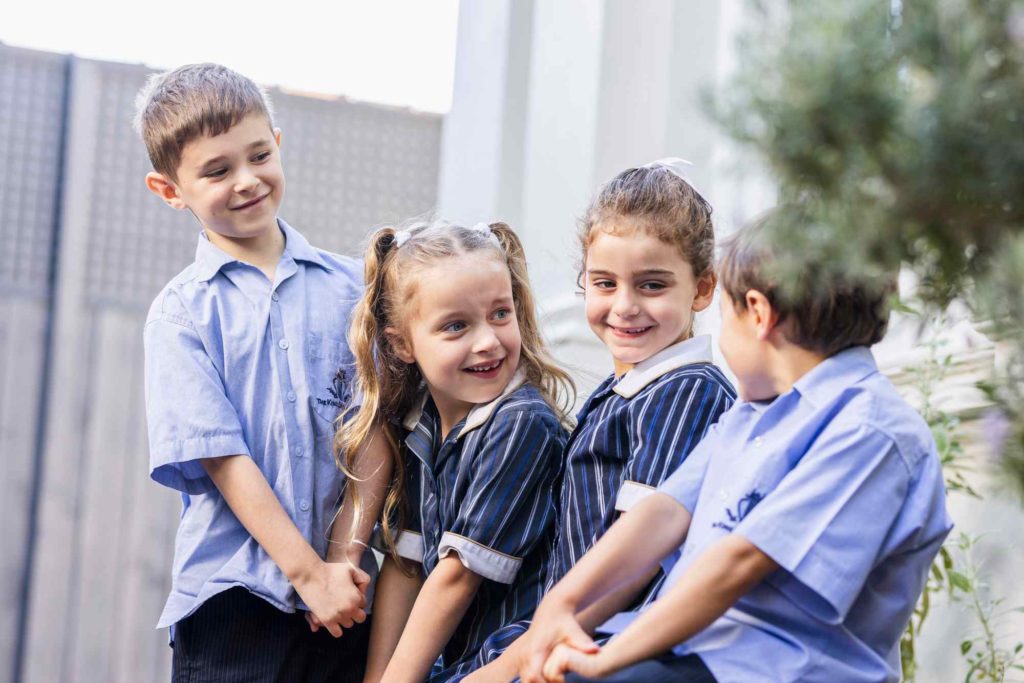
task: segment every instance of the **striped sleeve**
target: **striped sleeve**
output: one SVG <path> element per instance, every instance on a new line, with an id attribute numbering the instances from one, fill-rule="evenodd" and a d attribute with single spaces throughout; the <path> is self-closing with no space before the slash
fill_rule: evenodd
<path id="1" fill-rule="evenodd" d="M 508 584 L 513 582 L 522 564 L 523 559 L 545 535 L 554 522 L 555 492 L 565 440 L 564 432 L 548 408 L 529 407 L 499 411 L 493 417 L 472 457 L 472 480 L 456 517 L 442 535 L 438 548 L 440 558 L 454 551 L 466 567 L 487 579 Z"/>
<path id="2" fill-rule="evenodd" d="M 732 394 L 726 386 L 698 374 L 681 374 L 658 385 L 654 390 L 637 397 L 630 407 L 630 440 L 631 450 L 622 485 L 616 499 L 616 510 L 623 513 L 648 496 L 681 465 L 711 427 L 732 404 Z"/>

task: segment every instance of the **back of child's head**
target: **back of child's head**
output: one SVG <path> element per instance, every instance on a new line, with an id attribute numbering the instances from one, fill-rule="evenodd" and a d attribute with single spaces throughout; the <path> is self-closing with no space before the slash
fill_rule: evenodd
<path id="1" fill-rule="evenodd" d="M 719 282 L 738 310 L 746 310 L 746 293 L 755 289 L 768 299 L 787 340 L 800 347 L 828 357 L 853 346 L 869 346 L 883 339 L 888 325 L 890 300 L 896 291 L 895 277 L 886 274 L 872 276 L 856 272 L 842 263 L 825 263 L 802 254 L 785 252 L 787 241 L 774 229 L 784 223 L 809 220 L 800 207 L 780 207 L 742 229 L 725 242 L 719 264 Z"/>
<path id="2" fill-rule="evenodd" d="M 666 163 L 656 162 L 643 167 L 626 169 L 603 185 L 594 198 L 580 222 L 579 238 L 584 268 L 588 249 L 599 230 L 615 234 L 637 229 L 655 237 L 668 245 L 675 246 L 690 265 L 696 278 L 713 271 L 715 240 L 711 206 L 677 171 Z"/>
<path id="3" fill-rule="evenodd" d="M 211 63 L 202 63 L 182 66 L 171 71 L 152 75 L 136 98 L 135 127 L 143 139 L 154 170 L 174 180 L 180 163 L 183 151 L 188 143 L 200 137 L 221 135 L 249 115 L 258 114 L 266 116 L 268 127 L 272 128 L 273 109 L 267 93 L 250 79 L 224 66 Z"/>
<path id="4" fill-rule="evenodd" d="M 554 363 L 542 338 L 527 273 L 526 257 L 521 242 L 514 232 L 504 223 L 483 224 L 470 228 L 439 222 L 421 222 L 403 230 L 387 227 L 379 229 L 371 235 L 365 254 L 365 293 L 354 311 L 349 334 L 350 347 L 355 355 L 357 370 L 357 390 L 362 396 L 361 406 L 340 425 L 336 441 L 336 454 L 343 469 L 350 473 L 359 448 L 378 425 L 384 427 L 393 452 L 397 454 L 396 431 L 392 426 L 403 418 L 419 396 L 423 379 L 416 365 L 404 362 L 397 354 L 390 335 L 407 335 L 411 315 L 415 315 L 419 291 L 417 274 L 430 267 L 452 267 L 446 261 L 462 256 L 485 259 L 498 259 L 508 267 L 513 299 L 521 337 L 520 369 L 526 382 L 535 386 L 561 417 L 572 400 L 573 384 L 569 375 Z M 401 515 L 403 476 L 401 458 L 395 458 L 391 491 L 385 504 L 385 537 L 392 548 L 391 513 Z"/>

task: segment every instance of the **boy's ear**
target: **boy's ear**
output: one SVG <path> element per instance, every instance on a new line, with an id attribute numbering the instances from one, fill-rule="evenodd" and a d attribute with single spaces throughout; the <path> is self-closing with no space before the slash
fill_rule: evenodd
<path id="1" fill-rule="evenodd" d="M 392 327 L 386 327 L 384 331 L 389 342 L 396 355 L 399 359 L 408 364 L 414 364 L 415 360 L 405 337 L 396 329 Z"/>
<path id="2" fill-rule="evenodd" d="M 717 282 L 717 278 L 713 271 L 710 271 L 696 279 L 696 291 L 692 306 L 693 312 L 700 312 L 707 308 L 712 302 Z"/>
<path id="3" fill-rule="evenodd" d="M 767 340 L 776 329 L 778 322 L 778 314 L 767 297 L 761 291 L 751 289 L 745 295 L 745 301 L 747 310 L 755 327 L 756 336 L 760 340 Z"/>
<path id="4" fill-rule="evenodd" d="M 275 141 L 278 147 L 280 147 L 282 142 L 282 132 L 280 128 L 274 128 L 273 133 Z"/>
<path id="5" fill-rule="evenodd" d="M 145 182 L 148 189 L 173 208 L 180 210 L 187 208 L 176 185 L 163 174 L 154 171 L 146 174 Z"/>

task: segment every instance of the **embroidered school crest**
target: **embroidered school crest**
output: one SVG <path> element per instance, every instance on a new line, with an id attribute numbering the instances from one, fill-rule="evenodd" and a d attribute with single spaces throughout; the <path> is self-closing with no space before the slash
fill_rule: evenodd
<path id="1" fill-rule="evenodd" d="M 725 511 L 729 521 L 723 521 L 715 522 L 711 527 L 723 529 L 728 532 L 732 532 L 736 526 L 749 514 L 764 497 L 764 494 L 755 489 L 743 496 L 737 504 L 735 512 L 727 508 Z"/>
<path id="2" fill-rule="evenodd" d="M 339 368 L 336 372 L 332 381 L 332 385 L 326 388 L 329 397 L 317 397 L 316 401 L 319 405 L 326 406 L 332 406 L 339 409 L 345 406 L 351 401 L 352 395 L 350 384 L 347 380 L 347 374 L 344 368 Z"/>

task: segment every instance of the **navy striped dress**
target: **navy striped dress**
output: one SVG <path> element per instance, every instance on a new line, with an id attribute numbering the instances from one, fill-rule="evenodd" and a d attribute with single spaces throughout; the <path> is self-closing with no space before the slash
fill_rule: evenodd
<path id="1" fill-rule="evenodd" d="M 542 596 L 549 570 L 555 527 L 556 496 L 567 436 L 557 417 L 536 388 L 516 378 L 494 403 L 477 406 L 442 441 L 439 414 L 428 396 L 406 417 L 403 450 L 408 467 L 407 484 L 413 507 L 411 518 L 396 542 L 399 555 L 421 563 L 423 576 L 427 576 L 443 557 L 454 551 L 468 568 L 485 579 L 434 668 L 430 681 L 446 681 L 467 671 L 487 636 L 509 624 L 530 617 Z"/>
<path id="2" fill-rule="evenodd" d="M 637 365 L 620 377 L 610 376 L 592 393 L 578 414 L 578 424 L 567 445 L 566 470 L 560 493 L 556 539 L 546 583 L 547 589 L 559 581 L 612 524 L 616 517 L 650 494 L 686 459 L 690 452 L 737 397 L 731 383 L 712 362 L 710 337 L 701 336 L 672 345 Z M 495 659 L 531 625 L 528 619 L 511 624 L 492 634 L 468 667 L 462 667 L 461 676 Z M 661 571 L 633 605 L 634 610 L 653 599 L 665 576 Z"/>

